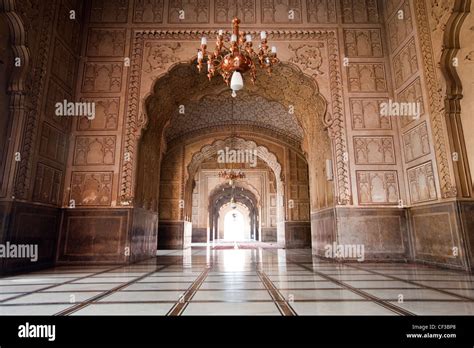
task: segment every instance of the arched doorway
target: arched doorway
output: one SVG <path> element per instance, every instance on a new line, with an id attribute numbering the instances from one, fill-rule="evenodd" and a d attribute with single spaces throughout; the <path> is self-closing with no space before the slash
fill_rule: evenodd
<path id="1" fill-rule="evenodd" d="M 250 224 L 246 224 L 249 222 L 248 209 L 246 214 L 244 206 L 238 205 L 234 207 L 222 207 L 227 211 L 221 213 L 223 225 L 223 242 L 237 242 L 246 241 L 250 240 Z M 229 210 L 225 209 L 226 208 L 231 209 Z"/>
<path id="2" fill-rule="evenodd" d="M 219 149 L 232 143 L 238 149 L 254 149 L 260 159 L 272 172 L 271 184 L 275 192 L 266 196 L 269 208 L 277 217 L 261 222 L 262 235 L 276 235 L 276 239 L 285 247 L 310 247 L 311 240 L 310 206 L 322 206 L 333 202 L 334 184 L 325 180 L 326 160 L 332 158 L 331 142 L 324 125 L 325 101 L 320 95 L 315 81 L 305 75 L 295 66 L 283 64 L 275 69 L 272 79 L 264 76 L 242 96 L 241 104 L 253 103 L 254 119 L 250 120 L 241 117 L 234 120 L 222 119 L 214 109 L 203 126 L 193 112 L 194 103 L 202 104 L 206 98 L 217 98 L 215 102 L 208 104 L 208 109 L 212 109 L 217 105 L 228 105 L 224 96 L 228 89 L 220 83 L 206 81 L 196 72 L 194 67 L 186 64 L 178 64 L 155 83 L 153 92 L 147 99 L 147 126 L 139 145 L 139 160 L 135 201 L 142 206 L 159 208 L 160 215 L 158 245 L 164 248 L 180 248 L 189 246 L 192 238 L 193 224 L 193 193 L 197 186 L 196 175 L 207 162 Z M 277 119 L 264 117 L 267 105 L 280 109 Z M 180 117 L 191 117 L 193 129 L 183 129 L 175 126 L 185 124 Z M 274 89 L 275 84 L 292 89 L 282 96 L 280 88 Z M 229 130 L 229 124 L 234 124 L 237 130 L 237 136 Z M 177 94 L 174 85 L 180 85 L 179 90 L 186 90 L 185 94 Z M 283 123 L 288 119 L 293 120 L 291 125 Z M 184 116 L 179 112 L 186 109 Z M 298 111 L 290 114 L 289 109 Z M 301 129 L 297 135 L 295 129 Z"/>
<path id="3" fill-rule="evenodd" d="M 209 237 L 208 241 L 225 239 L 225 226 L 227 214 L 236 211 L 240 212 L 245 221 L 245 231 L 241 231 L 247 238 L 247 240 L 252 240 L 259 241 L 261 228 L 260 223 L 260 218 L 261 208 L 260 203 L 256 196 L 250 189 L 246 189 L 242 183 L 238 183 L 232 186 L 226 183 L 214 190 L 209 199 Z M 248 233 L 246 232 L 248 226 Z"/>

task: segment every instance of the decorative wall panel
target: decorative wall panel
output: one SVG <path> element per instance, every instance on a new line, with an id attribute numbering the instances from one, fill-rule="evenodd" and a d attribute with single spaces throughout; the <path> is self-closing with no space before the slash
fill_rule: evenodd
<path id="1" fill-rule="evenodd" d="M 401 6 L 396 10 L 403 12 L 398 12 L 389 20 L 388 25 L 388 31 L 390 46 L 393 53 L 399 45 L 408 38 L 413 30 L 412 16 L 410 6 L 410 0 L 405 0 Z M 398 13 L 402 14 L 402 18 L 399 17 Z"/>
<path id="2" fill-rule="evenodd" d="M 77 130 L 82 131 L 97 131 L 116 130 L 118 126 L 119 112 L 120 102 L 120 98 L 82 98 L 80 102 L 91 102 L 95 103 L 95 116 L 92 120 L 86 117 L 82 117 L 78 120 L 77 125 Z"/>
<path id="3" fill-rule="evenodd" d="M 345 49 L 345 53 L 347 57 L 383 57 L 382 35 L 380 29 L 344 29 Z"/>
<path id="4" fill-rule="evenodd" d="M 68 91 L 72 91 L 74 87 L 75 73 L 75 69 L 76 65 L 74 56 L 66 47 L 60 40 L 56 40 L 54 50 L 52 70 L 52 74 L 56 77 L 67 87 Z"/>
<path id="5" fill-rule="evenodd" d="M 95 137 L 91 136 L 77 136 L 76 140 L 74 156 L 74 165 L 78 166 L 83 165 L 113 165 L 115 161 L 116 136 L 99 136 Z"/>
<path id="6" fill-rule="evenodd" d="M 364 99 L 354 98 L 350 98 L 351 113 L 352 121 L 352 126 L 354 130 L 368 130 L 385 129 L 387 130 L 392 129 L 392 125 L 391 118 L 387 116 L 382 116 L 380 110 L 380 104 L 388 102 L 388 99 L 373 99 L 368 98 Z"/>
<path id="7" fill-rule="evenodd" d="M 210 13 L 209 0 L 176 0 L 174 1 L 170 1 L 169 6 L 169 23 L 174 24 L 184 23 L 189 24 L 209 23 L 210 17 Z"/>
<path id="8" fill-rule="evenodd" d="M 128 9 L 128 4 L 129 0 L 93 0 L 92 3 L 90 19 L 91 22 L 104 22 L 119 23 L 123 23 L 127 21 Z"/>
<path id="9" fill-rule="evenodd" d="M 342 0 L 341 3 L 343 18 L 344 23 L 379 23 L 379 13 L 377 4 L 377 0 Z"/>
<path id="10" fill-rule="evenodd" d="M 397 173 L 396 171 L 356 171 L 357 183 L 358 190 L 359 204 L 363 205 L 372 204 L 398 204 L 399 196 L 399 191 Z"/>
<path id="11" fill-rule="evenodd" d="M 39 155 L 46 158 L 50 159 L 60 164 L 65 164 L 67 150 L 66 149 L 67 140 L 67 136 L 60 131 L 46 123 L 43 124 L 40 141 L 39 150 Z"/>
<path id="12" fill-rule="evenodd" d="M 405 160 L 407 163 L 414 160 L 426 155 L 430 153 L 430 146 L 427 125 L 425 121 L 423 123 L 408 131 L 403 135 L 403 143 L 405 156 Z"/>
<path id="13" fill-rule="evenodd" d="M 95 57 L 99 56 L 104 57 L 120 57 L 124 56 L 125 49 L 125 45 L 126 33 L 125 29 L 105 29 L 91 28 L 88 35 L 87 50 L 87 55 L 90 57 Z"/>
<path id="14" fill-rule="evenodd" d="M 418 78 L 397 95 L 397 101 L 404 103 L 419 103 L 420 107 L 420 116 L 424 115 L 425 111 L 424 103 L 421 84 L 420 79 Z M 405 127 L 414 121 L 414 116 L 402 116 L 400 118 L 402 127 Z"/>
<path id="15" fill-rule="evenodd" d="M 301 10 L 301 0 L 261 0 L 262 23 L 300 23 L 302 19 Z"/>
<path id="16" fill-rule="evenodd" d="M 256 1 L 242 0 L 216 0 L 215 3 L 215 23 L 227 24 L 231 22 L 234 16 L 236 16 L 240 19 L 243 24 L 251 23 L 255 23 L 256 19 Z"/>
<path id="17" fill-rule="evenodd" d="M 113 176 L 113 172 L 73 172 L 72 177 L 70 199 L 74 200 L 75 205 L 107 206 L 111 204 L 111 195 Z"/>
<path id="18" fill-rule="evenodd" d="M 387 92 L 387 87 L 384 64 L 353 63 L 347 67 L 347 71 L 349 82 L 349 92 Z"/>
<path id="19" fill-rule="evenodd" d="M 33 201 L 38 202 L 57 205 L 61 201 L 59 196 L 61 191 L 63 172 L 59 170 L 51 167 L 42 163 L 38 163 L 36 172 L 35 181 L 33 192 Z"/>
<path id="20" fill-rule="evenodd" d="M 164 0 L 135 0 L 134 5 L 134 9 L 133 18 L 134 22 L 139 23 L 163 23 Z"/>
<path id="21" fill-rule="evenodd" d="M 397 88 L 401 87 L 403 83 L 413 76 L 418 70 L 417 54 L 414 39 L 410 40 L 393 59 L 393 63 L 395 75 L 395 84 Z"/>
<path id="22" fill-rule="evenodd" d="M 122 84 L 122 75 L 123 63 L 119 62 L 115 63 L 97 63 L 88 62 L 85 66 L 82 88 L 82 92 L 120 92 Z"/>
<path id="23" fill-rule="evenodd" d="M 410 196 L 412 203 L 419 203 L 433 200 L 437 199 L 437 194 L 434 175 L 433 168 L 431 161 L 421 165 L 411 168 L 407 170 Z"/>
<path id="24" fill-rule="evenodd" d="M 394 142 L 393 137 L 389 136 L 381 137 L 373 137 L 365 136 L 363 137 L 354 137 L 354 142 L 355 160 L 356 164 L 396 164 L 395 157 Z"/>
<path id="25" fill-rule="evenodd" d="M 306 0 L 307 14 L 307 21 L 310 23 L 336 23 L 337 21 L 336 4 L 336 0 Z"/>

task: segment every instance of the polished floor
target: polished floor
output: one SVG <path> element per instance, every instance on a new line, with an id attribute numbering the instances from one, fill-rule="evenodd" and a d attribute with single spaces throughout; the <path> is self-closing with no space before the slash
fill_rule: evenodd
<path id="1" fill-rule="evenodd" d="M 240 243 L 228 248 L 217 248 L 197 246 L 187 250 L 177 250 L 159 251 L 157 257 L 133 265 L 86 267 L 61 267 L 12 277 L 0 278 L 0 315 L 288 315 L 474 315 L 474 277 L 465 273 L 420 265 L 389 263 L 343 263 L 329 262 L 311 256 L 311 250 L 286 250 L 269 247 L 246 248 Z"/>

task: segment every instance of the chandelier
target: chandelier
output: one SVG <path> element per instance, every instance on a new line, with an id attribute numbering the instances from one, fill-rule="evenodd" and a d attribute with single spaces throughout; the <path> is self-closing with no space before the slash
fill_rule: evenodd
<path id="1" fill-rule="evenodd" d="M 219 177 L 229 181 L 229 185 L 231 185 L 232 186 L 235 180 L 241 179 L 245 179 L 246 177 L 245 173 L 239 170 L 240 171 L 235 171 L 232 169 L 230 170 L 224 170 L 219 172 L 218 175 Z"/>
<path id="2" fill-rule="evenodd" d="M 260 34 L 261 43 L 256 51 L 253 49 L 252 36 L 251 34 L 239 31 L 240 20 L 235 16 L 232 21 L 233 29 L 230 39 L 230 44 L 227 48 L 228 37 L 224 38 L 224 34 L 223 30 L 219 30 L 217 37 L 215 48 L 213 52 L 207 52 L 207 38 L 202 36 L 201 43 L 201 47 L 198 51 L 197 64 L 198 70 L 201 72 L 203 68 L 203 64 L 207 62 L 207 68 L 209 81 L 217 73 L 221 75 L 226 83 L 232 90 L 232 96 L 236 98 L 236 92 L 244 87 L 242 73 L 249 72 L 252 83 L 255 83 L 257 66 L 266 70 L 270 75 L 273 67 L 279 62 L 276 52 L 276 47 L 269 48 L 267 41 L 267 33 L 263 30 Z"/>

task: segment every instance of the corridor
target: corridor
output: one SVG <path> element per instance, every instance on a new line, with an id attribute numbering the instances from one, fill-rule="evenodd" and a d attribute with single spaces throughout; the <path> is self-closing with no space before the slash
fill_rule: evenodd
<path id="1" fill-rule="evenodd" d="M 314 258 L 310 249 L 279 250 L 273 245 L 236 243 L 230 247 L 214 248 L 210 246 L 197 245 L 185 250 L 159 250 L 157 257 L 131 265 L 62 267 L 0 279 L 0 315 L 288 315 L 474 315 L 474 279 L 471 275 L 451 270 L 443 270 L 421 265 L 394 263 L 337 263 Z"/>

